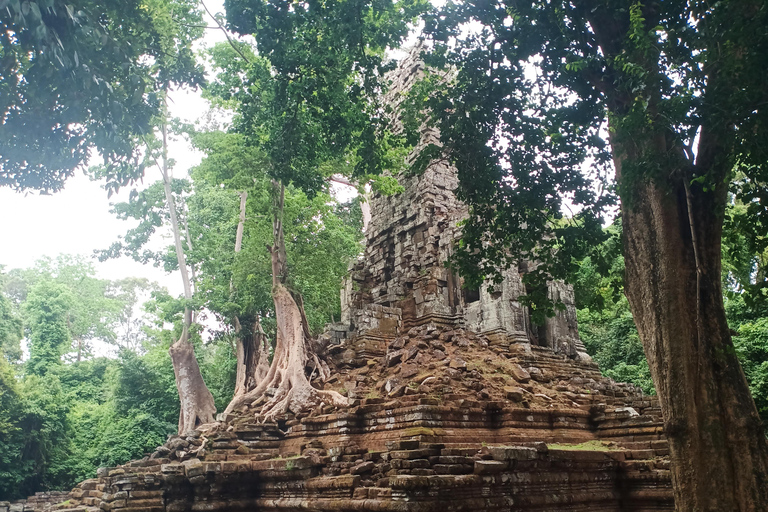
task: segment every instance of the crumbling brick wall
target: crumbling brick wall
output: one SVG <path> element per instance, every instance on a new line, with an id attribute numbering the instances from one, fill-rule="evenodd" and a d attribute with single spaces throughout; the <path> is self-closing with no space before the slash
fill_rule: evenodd
<path id="1" fill-rule="evenodd" d="M 342 290 L 342 321 L 346 331 L 392 334 L 422 324 L 462 325 L 476 332 L 485 334 L 497 344 L 525 349 L 530 344 L 549 347 L 555 351 L 583 361 L 590 360 L 578 335 L 573 288 L 561 282 L 548 283 L 548 296 L 566 305 L 541 326 L 532 325 L 528 309 L 518 299 L 526 293 L 522 278 L 526 265 L 504 271 L 504 282 L 494 287 L 484 285 L 478 290 L 464 289 L 461 277 L 446 266 L 461 232 L 459 222 L 468 216 L 468 208 L 454 194 L 458 184 L 457 170 L 445 159 L 435 159 L 420 173 L 411 175 L 403 173 L 397 177 L 405 192 L 388 196 L 375 193 L 371 199 L 371 219 L 366 232 L 366 249 L 363 257 L 353 265 Z M 395 113 L 407 92 L 424 73 L 424 63 L 420 60 L 417 46 L 391 75 L 391 86 L 385 99 Z M 440 145 L 439 134 L 434 128 L 422 126 L 420 141 L 411 157 L 429 144 Z M 396 114 L 390 119 L 395 132 L 402 129 Z"/>

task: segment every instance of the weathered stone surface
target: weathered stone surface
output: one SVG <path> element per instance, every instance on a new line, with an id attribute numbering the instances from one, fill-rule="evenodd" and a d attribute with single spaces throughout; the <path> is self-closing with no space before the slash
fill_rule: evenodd
<path id="1" fill-rule="evenodd" d="M 525 391 L 521 388 L 515 387 L 504 387 L 506 398 L 513 402 L 518 402 L 518 403 L 522 401 L 525 395 Z"/>
<path id="2" fill-rule="evenodd" d="M 509 466 L 507 462 L 503 461 L 498 461 L 494 460 L 490 461 L 483 460 L 479 460 L 474 462 L 474 473 L 479 475 L 494 474 L 500 473 L 504 471 Z"/>
<path id="3" fill-rule="evenodd" d="M 516 381 L 522 383 L 526 383 L 531 380 L 531 376 L 529 372 L 524 369 L 517 363 L 512 363 L 509 367 L 511 375 Z"/>
<path id="4" fill-rule="evenodd" d="M 519 297 L 527 293 L 521 277 L 534 266 L 526 261 L 504 272 L 503 283 L 492 286 L 484 285 L 478 290 L 464 289 L 462 278 L 444 265 L 448 259 L 460 234 L 459 222 L 468 215 L 468 208 L 456 198 L 454 191 L 458 185 L 456 170 L 444 160 L 438 159 L 429 164 L 421 174 L 397 176 L 405 191 L 392 196 L 375 194 L 370 198 L 371 218 L 366 230 L 366 252 L 352 267 L 341 294 L 342 322 L 332 327 L 332 337 L 342 343 L 357 334 L 378 333 L 415 335 L 413 328 L 424 324 L 455 325 L 461 320 L 469 330 L 486 334 L 492 344 L 504 349 L 513 344 L 544 346 L 575 360 L 588 363 L 590 359 L 578 337 L 573 288 L 557 281 L 547 284 L 547 297 L 564 305 L 540 327 L 532 323 L 528 309 L 520 303 Z M 397 113 L 405 92 L 423 73 L 423 66 L 414 55 L 408 58 L 399 69 L 385 100 L 392 106 L 391 127 L 396 132 L 402 129 Z M 453 342 L 453 331 L 447 330 L 443 333 L 425 332 L 421 334 L 434 341 L 431 348 L 445 353 L 444 342 Z M 440 145 L 439 131 L 425 127 L 413 155 L 429 144 Z M 399 336 L 390 347 L 399 350 L 405 345 Z"/>
<path id="5" fill-rule="evenodd" d="M 508 447 L 503 446 L 499 447 L 491 447 L 488 449 L 490 454 L 494 460 L 499 461 L 533 460 L 537 458 L 539 453 L 535 448 L 524 447 L 520 446 L 510 446 Z"/>

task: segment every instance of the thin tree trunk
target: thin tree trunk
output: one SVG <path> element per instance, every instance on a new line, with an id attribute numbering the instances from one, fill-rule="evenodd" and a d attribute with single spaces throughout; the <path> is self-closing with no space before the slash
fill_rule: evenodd
<path id="1" fill-rule="evenodd" d="M 233 400 L 239 399 L 243 395 L 255 388 L 267 374 L 269 369 L 269 354 L 268 341 L 262 327 L 258 315 L 251 329 L 243 329 L 239 318 L 235 315 L 234 324 L 237 340 L 235 349 L 237 361 L 236 366 L 236 380 Z M 244 225 L 246 218 L 247 190 L 240 192 L 240 210 L 234 250 L 236 255 L 241 251 L 244 232 Z M 234 284 L 230 282 L 230 290 L 234 291 Z"/>
<path id="2" fill-rule="evenodd" d="M 242 241 L 244 233 L 244 225 L 246 218 L 246 205 L 248 193 L 247 191 L 243 191 L 239 194 L 240 196 L 240 207 L 239 220 L 236 233 L 235 249 L 235 253 L 240 253 L 242 246 Z"/>
<path id="3" fill-rule="evenodd" d="M 193 249 L 192 241 L 189 228 L 188 220 L 185 215 L 185 217 L 183 217 L 185 236 L 187 244 L 187 249 L 191 252 Z M 190 273 L 190 287 L 192 294 L 196 293 L 196 286 L 197 282 L 196 273 L 196 268 L 194 264 L 189 265 Z M 196 323 L 196 313 L 194 310 L 192 313 L 192 323 Z"/>
<path id="4" fill-rule="evenodd" d="M 237 361 L 236 383 L 233 399 L 242 396 L 256 387 L 266 376 L 269 370 L 269 360 L 268 341 L 258 318 L 255 322 L 251 332 L 244 333 L 237 316 L 235 322 L 236 333 L 238 333 L 236 349 Z"/>
<path id="5" fill-rule="evenodd" d="M 273 181 L 274 212 L 273 217 L 273 246 L 269 248 L 271 256 L 273 283 L 272 295 L 274 300 L 277 329 L 275 352 L 268 374 L 254 389 L 229 404 L 226 413 L 262 398 L 267 388 L 275 388 L 275 394 L 261 406 L 259 414 L 264 420 L 273 419 L 289 410 L 296 414 L 308 408 L 326 403 L 344 407 L 348 403 L 345 397 L 335 391 L 319 390 L 312 387 L 306 372 L 307 364 L 312 362 L 322 378 L 327 377 L 327 367 L 320 362 L 311 344 L 303 310 L 286 287 L 287 273 L 285 244 L 283 231 L 284 185 Z"/>
<path id="6" fill-rule="evenodd" d="M 768 450 L 762 424 L 734 349 L 723 306 L 721 283 L 721 234 L 726 185 L 722 180 L 715 191 L 705 192 L 697 184 L 687 186 L 688 175 L 671 184 L 637 184 L 632 200 L 622 203 L 622 214 L 626 269 L 626 293 L 645 351 L 660 400 L 670 449 L 672 476 L 677 510 L 686 512 L 763 511 L 768 505 Z M 617 173 L 621 174 L 621 160 L 616 159 Z"/>
<path id="7" fill-rule="evenodd" d="M 189 330 L 192 323 L 193 313 L 188 307 L 184 314 L 184 322 L 181 335 L 178 340 L 171 345 L 169 352 L 174 368 L 175 379 L 180 401 L 180 412 L 178 428 L 178 433 L 182 434 L 197 427 L 198 425 L 215 421 L 215 407 L 213 397 L 205 383 L 195 356 L 193 347 L 189 340 Z M 179 224 L 171 187 L 171 179 L 167 163 L 167 127 L 164 119 L 161 127 L 163 140 L 162 173 L 165 195 L 173 232 L 178 265 L 180 270 L 183 282 L 185 299 L 192 300 L 192 290 L 186 263 Z"/>

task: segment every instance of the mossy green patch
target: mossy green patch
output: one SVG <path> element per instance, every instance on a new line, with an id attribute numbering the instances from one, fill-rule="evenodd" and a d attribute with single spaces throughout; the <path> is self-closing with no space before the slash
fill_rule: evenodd
<path id="1" fill-rule="evenodd" d="M 423 436 L 440 436 L 445 435 L 445 430 L 438 428 L 416 427 L 412 427 L 404 430 L 404 436 L 408 437 Z"/>
<path id="2" fill-rule="evenodd" d="M 612 451 L 621 449 L 614 444 L 615 443 L 605 441 L 594 440 L 576 444 L 552 443 L 547 445 L 549 449 L 562 450 L 593 451 Z"/>

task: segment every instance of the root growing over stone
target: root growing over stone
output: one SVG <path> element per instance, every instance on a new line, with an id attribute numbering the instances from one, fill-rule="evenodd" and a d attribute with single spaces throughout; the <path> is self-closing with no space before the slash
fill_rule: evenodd
<path id="1" fill-rule="evenodd" d="M 213 397 L 203 380 L 193 347 L 189 340 L 189 328 L 185 325 L 180 337 L 169 349 L 175 375 L 175 379 L 180 399 L 180 411 L 178 429 L 180 435 L 196 428 L 200 425 L 214 422 L 216 411 Z"/>
<path id="2" fill-rule="evenodd" d="M 288 411 L 295 413 L 324 404 L 346 406 L 349 402 L 344 396 L 335 391 L 317 389 L 312 386 L 306 372 L 307 363 L 311 361 L 322 379 L 327 377 L 327 366 L 320 361 L 310 344 L 310 340 L 306 333 L 304 316 L 297 303 L 284 285 L 278 282 L 273 285 L 273 295 L 275 306 L 277 325 L 277 341 L 274 357 L 267 376 L 252 390 L 238 399 L 233 400 L 225 412 L 228 413 L 237 408 L 254 403 L 269 390 L 274 393 L 261 407 L 257 415 L 265 421 L 270 421 Z"/>

